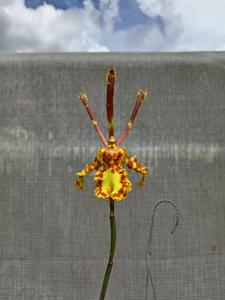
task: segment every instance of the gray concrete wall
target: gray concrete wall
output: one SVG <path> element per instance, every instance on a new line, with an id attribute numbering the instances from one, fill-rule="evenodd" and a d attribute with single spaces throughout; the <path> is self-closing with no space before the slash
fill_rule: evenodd
<path id="1" fill-rule="evenodd" d="M 225 86 L 225 53 L 123 54 L 17 54 L 0 56 L 0 254 L 0 298 L 10 300 L 53 300 L 76 300 L 98 299 L 100 289 L 108 257 L 110 239 L 108 203 L 93 196 L 93 175 L 86 179 L 87 190 L 81 192 L 73 187 L 74 174 L 94 158 L 97 150 L 101 144 L 81 103 L 73 94 L 82 90 L 88 93 L 90 103 L 102 128 L 106 134 L 105 95 L 105 71 L 113 65 L 117 70 L 115 109 L 116 137 L 122 132 L 131 114 L 138 89 L 143 88 L 149 91 L 150 95 L 144 103 L 124 144 L 129 153 L 137 155 L 143 163 L 149 166 L 151 172 L 143 189 L 134 188 L 127 198 L 115 205 L 118 229 L 117 244 L 114 264 L 106 299 L 117 300 L 135 300 L 144 299 L 146 270 L 146 251 L 151 214 L 154 204 L 161 199 L 173 200 L 181 211 L 180 223 L 175 234 L 170 235 L 175 215 L 171 207 L 163 204 L 158 209 L 155 221 L 152 249 L 152 272 L 158 299 L 197 300 L 223 300 L 225 288 L 225 234 Z M 130 177 L 134 185 L 139 176 L 131 172 Z M 151 287 L 147 299 L 153 299 Z"/>

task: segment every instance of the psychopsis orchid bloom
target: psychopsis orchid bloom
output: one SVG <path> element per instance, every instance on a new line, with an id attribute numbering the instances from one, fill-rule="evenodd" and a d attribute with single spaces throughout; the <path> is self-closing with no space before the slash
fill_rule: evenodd
<path id="1" fill-rule="evenodd" d="M 147 94 L 147 92 L 141 89 L 137 93 L 137 99 L 131 116 L 124 131 L 118 140 L 115 139 L 114 132 L 113 103 L 114 89 L 116 74 L 115 68 L 110 68 L 106 74 L 107 90 L 106 108 L 108 127 L 108 139 L 105 138 L 99 126 L 94 114 L 89 105 L 87 95 L 82 92 L 79 93 L 78 96 L 86 109 L 98 135 L 105 147 L 99 149 L 95 159 L 82 170 L 76 173 L 77 178 L 75 182 L 76 186 L 80 189 L 84 189 L 84 177 L 92 171 L 95 170 L 97 171 L 94 178 L 95 182 L 95 193 L 96 197 L 109 201 L 110 200 L 119 201 L 125 198 L 132 189 L 132 184 L 128 177 L 128 173 L 124 167 L 125 164 L 130 169 L 134 170 L 142 175 L 142 177 L 138 185 L 140 187 L 144 186 L 144 179 L 148 172 L 148 168 L 142 164 L 136 156 L 130 156 L 125 148 L 120 147 L 132 126 L 138 111 L 144 100 Z"/>

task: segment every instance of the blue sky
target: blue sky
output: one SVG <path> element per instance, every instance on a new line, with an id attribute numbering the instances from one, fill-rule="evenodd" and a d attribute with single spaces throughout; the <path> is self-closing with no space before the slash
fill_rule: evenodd
<path id="1" fill-rule="evenodd" d="M 178 0 L 24 0 L 0 0 L 0 52 L 113 52 L 118 51 L 122 52 L 133 51 L 147 52 L 152 51 L 180 52 L 185 51 L 225 51 L 225 0 Z"/>
<path id="2" fill-rule="evenodd" d="M 42 5 L 45 3 L 53 5 L 56 8 L 65 10 L 70 8 L 72 7 L 76 7 L 83 8 L 83 1 L 79 0 L 25 0 L 25 4 L 27 7 L 34 8 L 34 9 L 41 5 Z M 99 1 L 95 0 L 94 2 L 98 2 Z"/>
<path id="3" fill-rule="evenodd" d="M 136 25 L 140 25 L 144 24 L 145 25 L 150 24 L 155 21 L 158 21 L 151 18 L 145 14 L 141 11 L 138 4 L 136 0 L 120 0 L 119 2 L 118 0 L 120 16 L 115 22 L 115 30 L 124 28 L 128 28 Z M 56 9 L 60 9 L 65 10 L 72 8 L 84 8 L 83 0 L 25 0 L 25 5 L 29 8 L 35 9 L 41 5 L 47 3 L 53 5 Z M 99 9 L 100 5 L 99 0 L 92 0 L 93 3 L 96 9 Z"/>

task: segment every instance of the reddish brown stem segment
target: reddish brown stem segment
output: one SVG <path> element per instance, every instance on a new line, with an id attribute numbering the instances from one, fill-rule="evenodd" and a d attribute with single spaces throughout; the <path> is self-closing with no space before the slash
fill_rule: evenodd
<path id="1" fill-rule="evenodd" d="M 105 296 L 108 285 L 109 280 L 113 265 L 113 258 L 115 253 L 116 241 L 116 223 L 114 209 L 114 200 L 110 199 L 110 217 L 109 215 L 110 221 L 111 235 L 111 239 L 110 252 L 107 266 L 104 277 L 101 290 L 100 296 L 99 300 L 104 300 L 105 298 Z"/>
<path id="2" fill-rule="evenodd" d="M 107 73 L 106 75 L 107 87 L 107 100 L 106 104 L 107 118 L 108 131 L 109 139 L 112 135 L 114 138 L 114 123 L 113 108 L 113 104 L 114 88 L 116 73 L 115 68 L 110 68 Z"/>
<path id="3" fill-rule="evenodd" d="M 147 97 L 147 92 L 141 89 L 141 90 L 138 91 L 137 96 L 137 100 L 134 107 L 132 114 L 127 124 L 127 126 L 123 133 L 121 135 L 120 139 L 118 141 L 118 147 L 124 141 L 130 129 L 131 128 L 136 116 L 139 109 L 142 104 L 145 97 L 146 95 Z"/>
<path id="4" fill-rule="evenodd" d="M 88 104 L 88 100 L 87 95 L 81 92 L 81 93 L 78 94 L 78 96 L 82 102 L 88 113 L 93 125 L 95 128 L 103 144 L 107 147 L 108 145 L 107 141 L 104 136 L 98 124 L 95 116 L 93 112 L 89 106 Z"/>

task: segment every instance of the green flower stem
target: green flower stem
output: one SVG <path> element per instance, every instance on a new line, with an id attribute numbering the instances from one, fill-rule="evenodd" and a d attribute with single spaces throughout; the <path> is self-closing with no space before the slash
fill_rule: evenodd
<path id="1" fill-rule="evenodd" d="M 110 220 L 111 236 L 111 240 L 110 253 L 107 267 L 105 273 L 101 291 L 99 300 L 104 300 L 111 272 L 113 264 L 113 258 L 115 253 L 116 239 L 116 223 L 114 211 L 114 200 L 110 199 L 110 214 L 109 216 Z"/>

